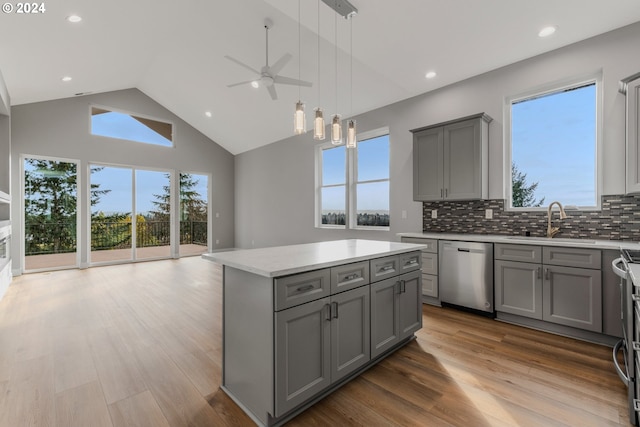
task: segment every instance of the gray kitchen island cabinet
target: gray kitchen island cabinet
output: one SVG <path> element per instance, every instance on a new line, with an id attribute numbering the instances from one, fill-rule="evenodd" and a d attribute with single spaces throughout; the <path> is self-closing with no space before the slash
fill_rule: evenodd
<path id="1" fill-rule="evenodd" d="M 204 254 L 203 258 L 223 264 L 223 348 L 222 389 L 259 425 L 271 426 L 282 424 L 392 352 L 414 339 L 414 332 L 422 326 L 420 294 L 421 285 L 420 252 L 424 245 L 362 240 L 343 240 L 299 245 Z M 384 320 L 399 328 L 396 341 L 379 351 L 373 349 L 371 326 L 374 313 L 386 313 L 393 311 L 399 316 Z M 373 305 L 372 289 L 376 281 L 397 283 L 391 311 L 378 298 Z M 384 323 L 376 317 L 376 327 L 382 327 Z"/>
<path id="2" fill-rule="evenodd" d="M 482 113 L 456 120 L 411 130 L 413 137 L 413 197 L 415 201 L 462 200 L 483 199 L 488 196 L 488 125 L 492 119 L 487 115 Z"/>

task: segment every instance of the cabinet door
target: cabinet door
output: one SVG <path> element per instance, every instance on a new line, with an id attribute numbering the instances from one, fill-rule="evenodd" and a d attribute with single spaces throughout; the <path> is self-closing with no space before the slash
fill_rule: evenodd
<path id="1" fill-rule="evenodd" d="M 331 379 L 331 356 L 330 349 L 331 319 L 329 297 L 307 303 L 275 313 L 276 333 L 276 364 L 275 376 L 276 396 L 275 407 L 276 417 L 287 412 L 330 385 Z"/>
<path id="2" fill-rule="evenodd" d="M 413 199 L 416 201 L 424 201 L 441 200 L 443 196 L 443 128 L 440 127 L 417 132 L 413 135 Z"/>
<path id="3" fill-rule="evenodd" d="M 398 278 L 391 278 L 375 283 L 370 286 L 371 298 L 371 358 L 378 356 L 395 345 L 399 340 L 400 329 L 399 324 L 399 306 L 397 295 L 400 291 L 400 283 Z"/>
<path id="4" fill-rule="evenodd" d="M 481 141 L 481 134 L 480 119 L 471 119 L 445 126 L 443 131 L 444 163 L 444 184 L 445 198 L 453 200 L 478 199 L 482 198 Z"/>
<path id="5" fill-rule="evenodd" d="M 630 82 L 627 87 L 626 100 L 627 100 L 626 109 L 626 168 L 626 193 L 640 193 L 640 78 Z"/>
<path id="6" fill-rule="evenodd" d="M 571 267 L 551 266 L 544 265 L 543 300 L 543 320 L 596 332 L 602 332 L 602 297 L 601 270 L 583 269 Z"/>
<path id="7" fill-rule="evenodd" d="M 421 295 L 422 291 L 421 272 L 417 271 L 415 272 L 407 273 L 400 276 L 400 293 L 398 294 L 399 306 L 399 322 L 400 334 L 399 339 L 401 340 L 411 335 L 422 327 L 422 302 Z"/>
<path id="8" fill-rule="evenodd" d="M 438 275 L 424 274 L 423 272 L 422 277 L 422 295 L 435 298 L 438 298 Z"/>
<path id="9" fill-rule="evenodd" d="M 543 316 L 542 309 L 542 264 L 537 264 L 499 260 L 495 260 L 495 309 L 499 311 L 523 316 L 541 320 Z"/>
<path id="10" fill-rule="evenodd" d="M 332 296 L 331 301 L 332 318 L 331 323 L 331 363 L 332 369 L 331 378 L 332 382 L 341 378 L 367 363 L 370 359 L 370 295 L 368 286 L 364 286 Z"/>

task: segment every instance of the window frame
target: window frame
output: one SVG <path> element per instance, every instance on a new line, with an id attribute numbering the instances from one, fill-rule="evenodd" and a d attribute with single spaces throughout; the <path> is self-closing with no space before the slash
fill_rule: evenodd
<path id="1" fill-rule="evenodd" d="M 565 91 L 574 88 L 595 84 L 596 109 L 595 130 L 595 142 L 594 183 L 596 203 L 594 206 L 583 206 L 565 205 L 563 201 L 559 200 L 567 208 L 582 211 L 600 211 L 603 185 L 602 167 L 603 163 L 602 149 L 603 94 L 602 70 L 595 72 L 544 84 L 520 93 L 504 98 L 504 159 L 503 182 L 505 201 L 504 210 L 515 212 L 542 212 L 547 210 L 547 206 L 535 207 L 512 207 L 512 178 L 511 174 L 512 156 L 512 105 L 527 100 Z M 549 199 L 548 203 L 553 202 Z"/>
<path id="2" fill-rule="evenodd" d="M 174 121 L 163 119 L 145 114 L 138 113 L 126 110 L 98 104 L 92 103 L 88 107 L 88 132 L 92 137 L 103 138 L 113 140 L 130 142 L 142 145 L 143 146 L 158 147 L 166 149 L 176 147 L 176 138 L 177 130 Z M 172 145 L 163 145 L 150 142 L 140 141 L 132 139 L 102 135 L 93 133 L 93 127 L 92 120 L 94 108 L 116 113 L 127 115 L 133 117 L 138 117 L 169 125 L 171 126 L 171 138 L 169 141 Z"/>
<path id="3" fill-rule="evenodd" d="M 350 149 L 345 147 L 345 145 L 334 145 L 330 142 L 317 144 L 315 150 L 316 165 L 315 184 L 316 189 L 315 196 L 315 227 L 325 229 L 345 229 L 375 231 L 389 231 L 391 226 L 357 226 L 357 219 L 357 210 L 357 185 L 362 183 L 389 182 L 389 201 L 390 203 L 391 181 L 391 147 L 389 147 L 389 178 L 372 180 L 357 181 L 357 166 L 358 162 L 357 149 Z M 337 187 L 345 185 L 345 225 L 322 224 L 322 188 Z M 323 185 L 323 151 L 328 149 L 344 147 L 345 151 L 345 179 L 344 184 Z M 357 134 L 357 140 L 358 143 L 386 135 L 390 135 L 389 127 L 384 127 Z"/>

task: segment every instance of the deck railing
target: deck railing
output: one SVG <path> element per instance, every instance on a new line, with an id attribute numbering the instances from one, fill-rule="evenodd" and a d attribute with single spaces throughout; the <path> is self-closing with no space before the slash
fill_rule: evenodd
<path id="1" fill-rule="evenodd" d="M 25 223 L 25 255 L 49 254 L 75 252 L 77 243 L 76 222 L 61 222 L 59 223 Z M 131 248 L 132 230 L 132 222 L 94 222 L 91 226 L 91 251 Z M 166 246 L 170 244 L 170 223 L 166 221 L 145 221 L 137 223 L 136 230 L 136 247 Z M 207 246 L 207 221 L 181 221 L 179 230 L 180 244 L 193 244 Z"/>

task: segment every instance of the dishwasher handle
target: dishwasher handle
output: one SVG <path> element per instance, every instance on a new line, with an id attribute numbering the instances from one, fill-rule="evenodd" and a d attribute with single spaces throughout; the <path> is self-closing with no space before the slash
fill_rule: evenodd
<path id="1" fill-rule="evenodd" d="M 628 272 L 626 269 L 622 258 L 617 258 L 612 261 L 611 266 L 612 264 L 612 269 L 615 274 L 623 279 L 628 279 Z M 623 268 L 619 268 L 621 264 Z"/>

